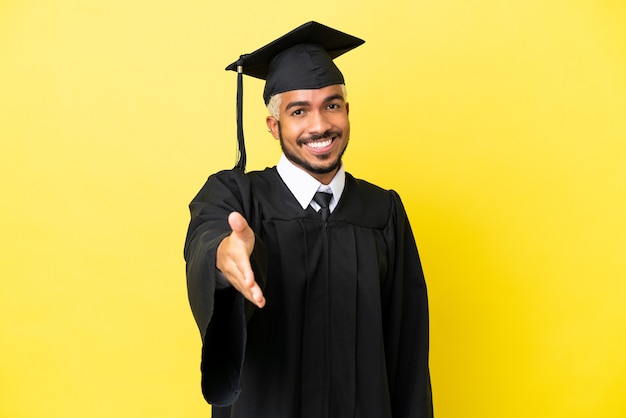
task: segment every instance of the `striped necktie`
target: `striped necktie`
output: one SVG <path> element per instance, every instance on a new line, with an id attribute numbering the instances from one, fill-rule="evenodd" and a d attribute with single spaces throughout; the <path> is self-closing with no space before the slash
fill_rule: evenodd
<path id="1" fill-rule="evenodd" d="M 314 201 L 321 207 L 320 211 L 322 218 L 324 222 L 328 219 L 330 213 L 329 204 L 332 197 L 332 194 L 324 192 L 316 192 L 313 198 Z"/>

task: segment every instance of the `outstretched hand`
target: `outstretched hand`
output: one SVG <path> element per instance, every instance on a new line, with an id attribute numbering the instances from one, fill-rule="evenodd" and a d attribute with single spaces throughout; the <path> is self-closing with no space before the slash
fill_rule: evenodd
<path id="1" fill-rule="evenodd" d="M 247 222 L 243 216 L 236 212 L 232 212 L 227 219 L 232 230 L 231 234 L 222 240 L 218 247 L 216 265 L 228 280 L 244 297 L 261 309 L 265 304 L 265 299 L 261 289 L 255 280 L 250 261 L 250 256 L 254 248 L 255 238 L 254 232 L 249 226 Z"/>

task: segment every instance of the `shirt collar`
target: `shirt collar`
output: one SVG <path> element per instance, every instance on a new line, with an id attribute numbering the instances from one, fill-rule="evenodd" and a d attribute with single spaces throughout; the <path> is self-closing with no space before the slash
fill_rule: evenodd
<path id="1" fill-rule="evenodd" d="M 303 209 L 306 209 L 310 204 L 316 191 L 332 191 L 333 196 L 330 203 L 330 211 L 333 211 L 342 195 L 345 185 L 345 171 L 342 163 L 339 169 L 331 181 L 328 185 L 324 185 L 318 181 L 305 171 L 288 160 L 283 153 L 277 165 L 277 170 L 283 181 L 297 200 Z"/>

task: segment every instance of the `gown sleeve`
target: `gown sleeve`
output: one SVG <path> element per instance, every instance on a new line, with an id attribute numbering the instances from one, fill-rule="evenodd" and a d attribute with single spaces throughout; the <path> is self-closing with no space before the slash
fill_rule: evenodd
<path id="1" fill-rule="evenodd" d="M 240 212 L 254 229 L 249 217 L 252 211 L 252 203 L 249 180 L 239 169 L 217 173 L 211 176 L 190 205 L 191 219 L 186 239 L 184 253 L 186 264 L 188 295 L 192 311 L 202 337 L 201 387 L 206 401 L 216 406 L 228 406 L 236 401 L 241 391 L 240 380 L 246 343 L 246 324 L 254 309 L 253 305 L 245 300 L 241 294 L 232 287 L 216 289 L 217 276 L 216 255 L 218 245 L 231 231 L 227 219 L 229 214 L 234 211 Z M 264 289 L 266 265 L 263 243 L 256 237 L 251 262 L 257 282 Z"/>
<path id="2" fill-rule="evenodd" d="M 388 233 L 394 236 L 386 238 L 393 244 L 389 251 L 392 268 L 382 290 L 385 327 L 385 342 L 389 383 L 393 417 L 429 418 L 433 417 L 432 397 L 428 360 L 429 354 L 429 323 L 427 291 L 423 272 L 413 233 L 399 195 L 392 191 L 392 226 L 388 228 Z"/>

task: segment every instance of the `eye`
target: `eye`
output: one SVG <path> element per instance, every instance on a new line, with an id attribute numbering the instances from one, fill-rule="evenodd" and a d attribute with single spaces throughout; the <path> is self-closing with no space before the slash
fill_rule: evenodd
<path id="1" fill-rule="evenodd" d="M 298 116 L 303 115 L 304 111 L 301 109 L 297 109 L 292 112 L 292 116 Z"/>
<path id="2" fill-rule="evenodd" d="M 326 107 L 330 110 L 332 110 L 339 109 L 341 107 L 340 104 L 336 103 L 331 103 Z"/>

